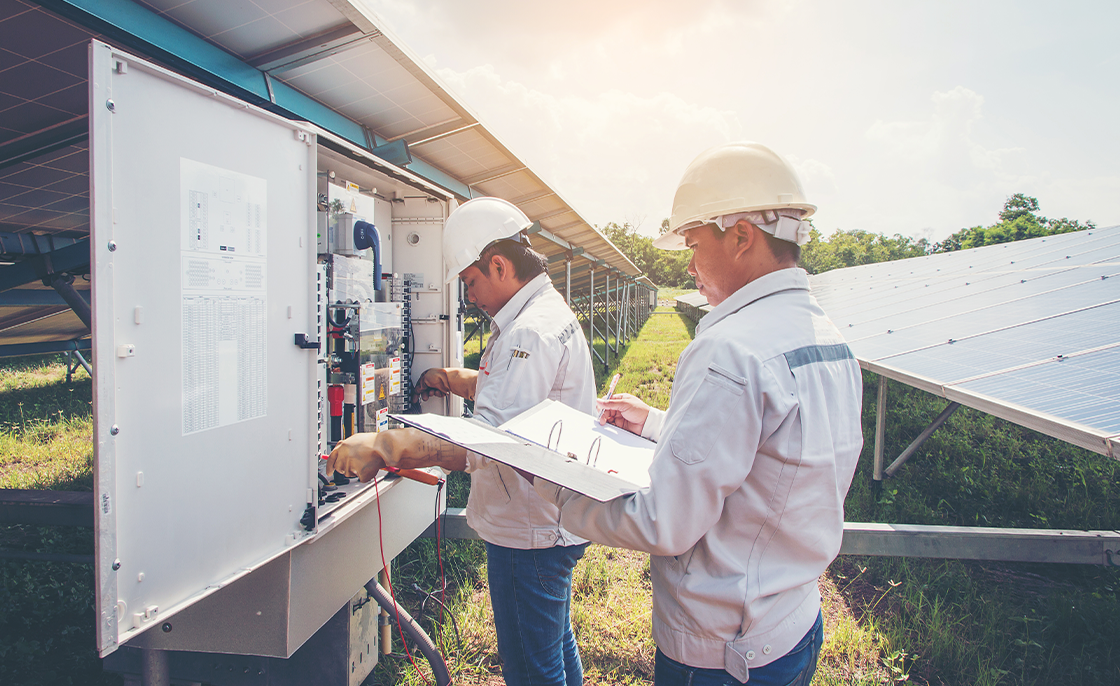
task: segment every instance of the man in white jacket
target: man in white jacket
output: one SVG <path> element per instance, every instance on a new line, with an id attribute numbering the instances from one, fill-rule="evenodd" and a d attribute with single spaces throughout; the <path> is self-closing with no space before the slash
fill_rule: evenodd
<path id="1" fill-rule="evenodd" d="M 413 429 L 395 429 L 375 433 L 357 434 L 337 444 L 326 467 L 367 481 L 385 466 L 408 468 L 434 466 L 471 473 L 467 521 L 486 543 L 491 600 L 504 680 L 510 686 L 577 686 L 583 682 L 581 660 L 570 622 L 571 575 L 588 542 L 562 529 L 556 507 L 544 500 L 510 468 Z M 474 401 L 475 416 L 496 427 L 548 398 L 590 414 L 594 405 L 595 383 L 588 344 L 576 317 L 548 279 L 546 258 L 530 249 L 523 232 L 532 223 L 517 207 L 499 198 L 479 197 L 464 203 L 451 214 L 445 225 L 443 241 L 447 283 L 461 277 L 471 302 L 492 317 L 492 332 L 478 370 L 430 368 L 417 380 L 416 392 L 424 398 L 452 393 Z"/>
<path id="2" fill-rule="evenodd" d="M 795 266 L 810 229 L 804 219 L 814 211 L 789 163 L 757 143 L 734 143 L 707 150 L 688 167 L 676 194 L 669 232 L 654 242 L 660 248 L 693 250 L 690 272 L 714 309 L 699 322 L 694 340 L 680 356 L 668 411 L 655 410 L 629 394 L 600 402 L 606 421 L 656 441 L 649 488 L 602 504 L 537 478 L 536 492 L 559 508 L 565 529 L 596 542 L 650 552 L 653 590 L 653 633 L 656 644 L 655 685 L 662 686 L 746 683 L 809 685 L 824 636 L 817 579 L 839 551 L 843 530 L 843 505 L 862 445 L 860 369 L 842 337 L 809 293 L 807 275 Z"/>

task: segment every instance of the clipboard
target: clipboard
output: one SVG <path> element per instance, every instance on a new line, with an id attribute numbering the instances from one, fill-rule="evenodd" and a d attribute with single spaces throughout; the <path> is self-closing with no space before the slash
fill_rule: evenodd
<path id="1" fill-rule="evenodd" d="M 601 502 L 605 502 L 637 491 L 649 484 L 648 468 L 653 456 L 655 443 L 612 426 L 599 426 L 596 418 L 555 401 L 546 400 L 497 428 L 476 419 L 446 417 L 438 415 L 392 415 L 393 419 L 486 457 L 554 483 Z"/>

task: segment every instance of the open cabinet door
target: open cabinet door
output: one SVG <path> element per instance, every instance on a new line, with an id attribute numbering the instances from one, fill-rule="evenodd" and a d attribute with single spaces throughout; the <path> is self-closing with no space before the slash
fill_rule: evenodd
<path id="1" fill-rule="evenodd" d="M 299 126 L 95 41 L 90 46 L 90 165 L 94 319 L 98 649 L 103 656 L 150 627 L 163 627 L 172 615 L 285 551 L 305 535 L 300 520 L 314 490 L 317 437 L 316 349 L 295 345 L 296 333 L 316 337 L 315 202 L 315 137 Z"/>

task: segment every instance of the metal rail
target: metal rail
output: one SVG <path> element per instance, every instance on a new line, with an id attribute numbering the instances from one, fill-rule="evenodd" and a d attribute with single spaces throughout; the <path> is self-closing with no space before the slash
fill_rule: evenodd
<path id="1" fill-rule="evenodd" d="M 1081 564 L 1120 566 L 1120 531 L 1092 531 L 910 525 L 846 522 L 840 555 L 853 555 L 1018 562 Z M 448 539 L 476 540 L 481 537 L 466 524 L 465 509 L 448 508 L 441 521 L 441 537 Z M 427 538 L 435 538 L 435 524 L 421 535 Z"/>

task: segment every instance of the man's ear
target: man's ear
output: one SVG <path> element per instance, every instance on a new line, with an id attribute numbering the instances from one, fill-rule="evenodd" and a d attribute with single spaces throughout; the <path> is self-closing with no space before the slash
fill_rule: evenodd
<path id="1" fill-rule="evenodd" d="M 726 229 L 726 234 L 725 239 L 734 240 L 733 253 L 735 259 L 739 259 L 744 254 L 761 238 L 758 234 L 760 230 L 745 219 L 739 219 L 733 226 Z"/>
<path id="2" fill-rule="evenodd" d="M 507 277 L 512 274 L 512 265 L 507 258 L 500 254 L 495 254 L 490 257 L 490 269 L 496 279 L 502 282 Z"/>

